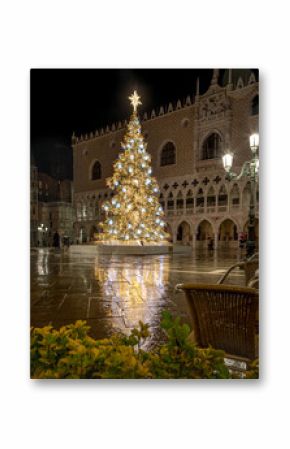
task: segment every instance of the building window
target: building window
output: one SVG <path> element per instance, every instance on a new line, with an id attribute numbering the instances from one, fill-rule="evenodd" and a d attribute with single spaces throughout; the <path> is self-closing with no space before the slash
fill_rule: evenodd
<path id="1" fill-rule="evenodd" d="M 251 105 L 251 115 L 258 115 L 259 113 L 259 95 L 256 95 L 253 99 Z"/>
<path id="2" fill-rule="evenodd" d="M 160 165 L 163 166 L 172 165 L 176 163 L 176 149 L 175 145 L 171 142 L 167 142 L 163 147 L 161 152 L 161 156 Z"/>
<path id="3" fill-rule="evenodd" d="M 202 148 L 202 155 L 201 155 L 203 160 L 213 159 L 220 158 L 222 153 L 222 141 L 220 136 L 216 133 L 212 133 L 204 142 Z"/>
<path id="4" fill-rule="evenodd" d="M 101 179 L 101 165 L 99 161 L 96 161 L 93 166 L 92 169 L 91 178 L 92 180 L 96 180 Z"/>

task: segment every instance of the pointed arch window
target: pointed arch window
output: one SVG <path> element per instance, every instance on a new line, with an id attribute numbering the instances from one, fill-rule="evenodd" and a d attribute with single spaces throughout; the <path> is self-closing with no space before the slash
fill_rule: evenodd
<path id="1" fill-rule="evenodd" d="M 188 209 L 192 209 L 194 205 L 194 201 L 193 194 L 192 190 L 190 190 L 187 192 L 186 199 L 186 208 Z"/>
<path id="2" fill-rule="evenodd" d="M 171 191 L 168 196 L 167 205 L 167 209 L 169 210 L 173 210 L 174 208 L 174 201 L 173 194 Z"/>
<path id="3" fill-rule="evenodd" d="M 196 200 L 196 206 L 199 207 L 204 207 L 204 194 L 202 189 L 200 188 L 197 193 Z"/>
<path id="4" fill-rule="evenodd" d="M 181 191 L 179 191 L 177 196 L 176 205 L 177 209 L 183 209 L 184 205 L 184 201 L 183 196 Z"/>
<path id="5" fill-rule="evenodd" d="M 101 179 L 102 175 L 101 165 L 99 161 L 95 161 L 95 162 L 92 168 L 91 175 L 91 180 L 96 180 Z"/>
<path id="6" fill-rule="evenodd" d="M 216 203 L 216 197 L 215 192 L 213 188 L 214 187 L 210 187 L 210 188 L 207 194 L 207 206 L 210 207 L 215 207 Z"/>
<path id="7" fill-rule="evenodd" d="M 202 155 L 201 155 L 203 160 L 213 159 L 220 158 L 222 154 L 222 141 L 220 135 L 217 133 L 211 133 L 206 139 L 203 144 L 202 149 Z"/>
<path id="8" fill-rule="evenodd" d="M 167 142 L 163 147 L 161 151 L 160 166 L 163 166 L 172 165 L 176 163 L 176 148 L 173 142 Z"/>
<path id="9" fill-rule="evenodd" d="M 225 186 L 222 186 L 220 189 L 218 197 L 218 205 L 221 206 L 225 206 L 227 205 L 228 197 L 227 192 Z"/>

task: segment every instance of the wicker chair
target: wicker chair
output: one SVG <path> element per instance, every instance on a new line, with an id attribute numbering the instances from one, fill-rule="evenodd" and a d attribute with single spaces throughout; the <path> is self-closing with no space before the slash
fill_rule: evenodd
<path id="1" fill-rule="evenodd" d="M 217 284 L 223 284 L 226 279 L 227 279 L 229 275 L 235 268 L 239 268 L 245 271 L 245 284 L 247 287 L 253 278 L 254 278 L 257 271 L 259 267 L 259 257 L 258 253 L 256 253 L 248 259 L 237 263 L 228 268 L 228 269 L 222 276 L 218 281 Z"/>
<path id="2" fill-rule="evenodd" d="M 184 291 L 193 323 L 193 329 L 194 339 L 198 346 L 203 347 L 211 346 L 215 348 L 224 350 L 227 358 L 241 360 L 247 362 L 255 359 L 258 355 L 258 290 L 251 288 L 220 285 L 194 284 L 178 284 L 175 289 Z"/>

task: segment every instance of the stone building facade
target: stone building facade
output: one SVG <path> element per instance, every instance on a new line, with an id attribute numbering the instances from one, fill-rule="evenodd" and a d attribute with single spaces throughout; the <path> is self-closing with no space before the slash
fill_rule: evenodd
<path id="1" fill-rule="evenodd" d="M 53 178 L 44 173 L 39 172 L 34 162 L 31 167 L 31 207 L 30 211 L 31 219 L 31 247 L 48 247 L 53 245 L 53 236 L 56 231 L 59 234 L 61 243 L 68 238 L 72 243 L 74 239 L 74 232 L 73 228 L 75 220 L 75 214 L 72 199 L 72 183 L 69 179 L 60 181 Z"/>
<path id="2" fill-rule="evenodd" d="M 213 239 L 216 247 L 231 246 L 237 245 L 239 235 L 247 230 L 247 225 L 250 195 L 250 182 L 245 178 L 236 182 L 226 180 L 221 157 L 227 149 L 234 153 L 233 171 L 238 172 L 245 161 L 251 159 L 251 151 L 249 145 L 249 135 L 258 131 L 259 111 L 259 83 L 254 73 L 249 70 L 226 70 L 223 82 L 219 83 L 219 70 L 214 70 L 210 86 L 204 94 L 200 95 L 198 80 L 194 96 L 188 96 L 183 104 L 178 100 L 176 104 L 169 103 L 167 107 L 161 106 L 158 111 L 141 114 L 143 135 L 148 143 L 147 151 L 151 154 L 153 175 L 157 177 L 160 188 L 160 201 L 164 209 L 167 225 L 173 241 L 191 245 L 194 247 L 206 245 L 209 239 Z M 98 223 L 102 218 L 101 204 L 111 193 L 106 186 L 106 178 L 112 176 L 112 163 L 118 156 L 120 149 L 120 143 L 125 132 L 126 122 L 118 122 L 85 136 L 72 136 L 74 168 L 74 203 L 76 212 L 75 235 L 79 242 L 90 240 L 98 230 Z M 256 195 L 256 235 L 258 239 L 258 185 Z"/>
<path id="3" fill-rule="evenodd" d="M 30 172 L 30 245 L 33 247 L 37 246 L 38 236 L 38 170 L 32 157 Z"/>

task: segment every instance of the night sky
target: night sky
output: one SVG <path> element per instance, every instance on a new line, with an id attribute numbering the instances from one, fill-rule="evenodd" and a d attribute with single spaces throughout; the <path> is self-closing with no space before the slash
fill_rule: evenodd
<path id="1" fill-rule="evenodd" d="M 86 133 L 120 120 L 128 119 L 132 109 L 127 98 L 135 88 L 141 96 L 142 105 L 140 109 L 141 114 L 163 105 L 167 105 L 170 101 L 174 103 L 179 99 L 183 101 L 187 96 L 195 93 L 196 78 L 200 77 L 200 93 L 206 92 L 212 76 L 212 70 L 192 69 L 31 69 L 31 148 L 34 160 L 40 171 L 45 172 L 58 179 L 72 178 L 72 152 L 70 144 L 73 131 L 78 135 Z M 223 76 L 224 70 L 220 70 L 220 81 Z"/>

